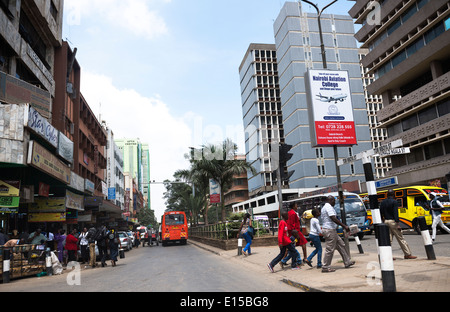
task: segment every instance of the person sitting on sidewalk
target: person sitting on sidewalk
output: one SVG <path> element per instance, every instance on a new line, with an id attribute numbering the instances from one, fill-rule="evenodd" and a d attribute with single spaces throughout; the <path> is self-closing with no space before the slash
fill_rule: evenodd
<path id="1" fill-rule="evenodd" d="M 268 267 L 271 272 L 274 273 L 273 267 L 281 261 L 285 255 L 287 249 L 292 253 L 293 253 L 293 257 L 291 267 L 293 270 L 300 269 L 297 265 L 297 257 L 295 253 L 295 249 L 288 235 L 288 227 L 286 222 L 288 219 L 288 213 L 283 211 L 282 215 L 282 219 L 280 222 L 278 230 L 278 242 L 280 250 L 279 255 L 274 258 L 271 262 L 267 264 Z"/>

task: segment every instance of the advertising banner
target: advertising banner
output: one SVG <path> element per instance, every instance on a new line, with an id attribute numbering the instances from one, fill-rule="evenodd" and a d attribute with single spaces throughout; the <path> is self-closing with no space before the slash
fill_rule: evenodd
<path id="1" fill-rule="evenodd" d="M 19 197 L 20 191 L 20 181 L 4 181 L 0 180 L 0 196 L 11 197 Z"/>
<path id="2" fill-rule="evenodd" d="M 66 199 L 65 204 L 67 209 L 68 208 L 79 211 L 84 211 L 84 196 L 73 193 L 67 190 L 66 191 Z"/>
<path id="3" fill-rule="evenodd" d="M 210 204 L 219 203 L 221 202 L 221 190 L 219 185 L 215 180 L 211 179 L 209 180 L 210 192 Z"/>
<path id="4" fill-rule="evenodd" d="M 65 222 L 66 220 L 66 214 L 65 212 L 63 213 L 29 213 L 28 216 L 28 222 L 32 223 L 49 222 Z"/>
<path id="5" fill-rule="evenodd" d="M 62 133 L 60 131 L 59 133 L 58 144 L 58 148 L 57 150 L 58 154 L 70 163 L 73 163 L 74 143 Z"/>
<path id="6" fill-rule="evenodd" d="M 71 172 L 70 168 L 61 161 L 54 155 L 43 147 L 34 141 L 30 141 L 29 144 L 28 156 L 27 163 L 32 166 L 44 172 L 65 183 L 69 185 L 70 181 Z"/>
<path id="7" fill-rule="evenodd" d="M 38 213 L 59 213 L 66 212 L 66 199 L 64 198 L 47 198 L 43 199 L 39 198 L 36 198 L 34 203 L 30 204 L 28 210 L 29 212 Z"/>
<path id="8" fill-rule="evenodd" d="M 31 106 L 29 109 L 28 121 L 27 126 L 55 147 L 58 148 L 58 142 L 59 138 L 58 134 L 58 130 L 53 127 L 47 120 L 39 114 L 40 113 Z"/>
<path id="9" fill-rule="evenodd" d="M 312 147 L 340 145 L 341 146 L 349 146 L 357 144 L 355 127 L 348 72 L 347 71 L 321 70 L 313 70 L 311 69 L 307 72 L 305 81 L 306 85 L 310 121 L 311 137 Z"/>

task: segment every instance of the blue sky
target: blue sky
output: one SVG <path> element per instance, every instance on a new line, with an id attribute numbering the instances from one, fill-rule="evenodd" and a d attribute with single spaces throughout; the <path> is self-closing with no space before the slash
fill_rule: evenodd
<path id="1" fill-rule="evenodd" d="M 240 147 L 239 153 L 244 153 L 242 115 L 238 68 L 250 43 L 274 43 L 273 23 L 285 1 L 277 0 L 229 0 L 225 1 L 197 0 L 65 0 L 63 38 L 69 42 L 72 48 L 78 47 L 77 59 L 82 68 L 81 91 L 95 113 L 108 123 L 117 138 L 128 137 L 139 137 L 142 142 L 150 144 L 151 162 L 151 179 L 158 181 L 171 178 L 175 170 L 188 167 L 188 163 L 183 156 L 193 146 L 219 141 L 230 136 Z M 152 206 L 158 217 L 164 212 L 164 202 L 161 198 L 165 187 L 152 185 Z M 347 14 L 355 1 L 340 0 L 324 13 Z M 309 12 L 316 12 L 308 5 L 303 3 L 303 9 Z M 316 0 L 319 6 L 324 6 L 331 1 Z"/>

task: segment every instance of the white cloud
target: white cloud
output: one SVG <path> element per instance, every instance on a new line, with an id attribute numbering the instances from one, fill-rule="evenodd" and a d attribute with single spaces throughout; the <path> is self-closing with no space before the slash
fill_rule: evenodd
<path id="1" fill-rule="evenodd" d="M 83 19 L 92 17 L 98 19 L 102 19 L 115 26 L 118 26 L 131 32 L 135 35 L 149 39 L 153 39 L 157 37 L 168 33 L 168 29 L 164 19 L 160 16 L 156 10 L 152 10 L 149 6 L 154 1 L 138 0 L 97 0 L 93 1 L 87 0 L 65 0 L 65 16 L 66 20 L 69 25 L 82 25 Z M 170 3 L 170 0 L 160 0 L 166 3 Z"/>
<path id="2" fill-rule="evenodd" d="M 179 169 L 187 168 L 189 164 L 184 158 L 184 154 L 189 152 L 192 140 L 192 132 L 188 124 L 194 113 L 188 113 L 182 118 L 173 116 L 165 103 L 157 95 L 153 98 L 144 97 L 134 90 L 128 89 L 120 89 L 115 87 L 111 78 L 105 76 L 83 71 L 83 76 L 81 89 L 84 97 L 97 117 L 101 114 L 101 119 L 105 121 L 112 130 L 116 139 L 123 138 L 139 138 L 141 142 L 149 144 L 151 164 L 151 180 L 162 181 L 166 179 L 172 180 L 174 172 Z M 165 187 L 158 185 L 151 185 L 151 201 L 152 207 L 158 219 L 165 209 L 164 202 L 162 198 Z"/>

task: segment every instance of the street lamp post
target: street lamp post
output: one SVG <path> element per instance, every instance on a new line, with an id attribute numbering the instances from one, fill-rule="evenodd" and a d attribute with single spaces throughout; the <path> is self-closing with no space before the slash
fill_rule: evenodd
<path id="1" fill-rule="evenodd" d="M 341 213 L 341 218 L 343 223 L 346 224 L 346 218 L 343 193 L 342 182 L 341 178 L 340 169 L 338 165 L 338 149 L 337 145 L 333 145 L 334 158 L 337 178 L 337 183 L 338 189 L 339 201 Z M 327 69 L 327 65 L 326 54 L 323 37 L 321 21 L 321 17 L 323 12 L 329 7 L 334 4 L 338 0 L 335 0 L 328 4 L 320 10 L 317 5 L 307 0 L 301 0 L 309 4 L 315 8 L 319 17 L 317 17 L 318 21 L 321 51 L 323 65 L 323 69 Z M 344 241 L 347 252 L 349 253 L 349 242 L 348 237 L 344 236 Z"/>

